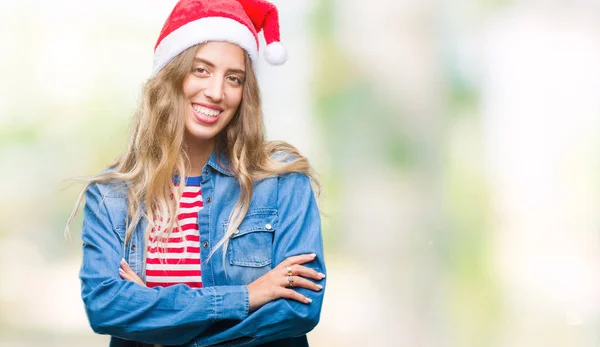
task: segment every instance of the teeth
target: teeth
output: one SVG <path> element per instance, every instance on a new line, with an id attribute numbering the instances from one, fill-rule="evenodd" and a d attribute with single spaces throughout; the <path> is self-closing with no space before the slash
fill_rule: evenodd
<path id="1" fill-rule="evenodd" d="M 197 105 L 193 105 L 193 107 L 195 111 L 204 115 L 212 117 L 215 117 L 222 111 L 214 110 Z"/>

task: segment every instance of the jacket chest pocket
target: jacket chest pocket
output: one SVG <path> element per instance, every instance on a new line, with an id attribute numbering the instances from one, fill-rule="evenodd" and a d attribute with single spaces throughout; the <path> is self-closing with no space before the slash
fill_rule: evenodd
<path id="1" fill-rule="evenodd" d="M 277 210 L 272 209 L 250 210 L 245 218 L 231 238 L 228 247 L 228 254 L 231 265 L 250 267 L 263 267 L 271 264 L 273 243 L 273 234 L 277 227 L 278 218 L 277 214 Z M 227 228 L 227 223 L 223 224 L 225 232 Z"/>

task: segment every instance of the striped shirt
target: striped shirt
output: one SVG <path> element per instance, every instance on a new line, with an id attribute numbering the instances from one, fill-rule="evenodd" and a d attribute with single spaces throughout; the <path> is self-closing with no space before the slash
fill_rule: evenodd
<path id="1" fill-rule="evenodd" d="M 180 201 L 178 216 L 180 228 L 174 227 L 167 241 L 165 254 L 165 244 L 157 241 L 155 230 L 151 230 L 147 251 L 146 272 L 146 286 L 151 287 L 160 286 L 164 287 L 180 283 L 184 283 L 192 288 L 202 288 L 200 257 L 200 240 L 197 217 L 199 211 L 203 206 L 200 183 L 200 176 L 196 177 L 190 177 L 186 178 L 187 183 Z"/>

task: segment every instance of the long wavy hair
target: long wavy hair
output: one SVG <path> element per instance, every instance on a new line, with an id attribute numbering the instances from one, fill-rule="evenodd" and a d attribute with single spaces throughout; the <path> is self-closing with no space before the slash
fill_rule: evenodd
<path id="1" fill-rule="evenodd" d="M 192 71 L 195 54 L 200 45 L 196 45 L 179 54 L 154 77 L 148 80 L 143 87 L 140 104 L 135 115 L 128 144 L 123 154 L 104 173 L 83 180 L 87 183 L 76 201 L 75 206 L 66 224 L 66 233 L 77 214 L 88 186 L 95 183 L 120 182 L 127 191 L 128 206 L 126 226 L 126 245 L 141 218 L 147 218 L 148 224 L 145 234 L 146 244 L 156 242 L 166 248 L 168 238 L 173 228 L 178 226 L 177 215 L 180 201 L 185 185 L 185 179 L 176 186 L 173 180 L 174 176 L 185 177 L 190 164 L 186 151 L 184 118 L 186 105 L 183 89 L 183 80 Z M 217 136 L 214 149 L 229 159 L 231 172 L 238 180 L 241 190 L 240 197 L 232 211 L 226 232 L 210 253 L 209 258 L 221 247 L 225 256 L 229 240 L 246 216 L 252 195 L 254 182 L 265 178 L 294 172 L 308 174 L 315 190 L 320 192 L 320 187 L 307 160 L 294 146 L 282 141 L 265 141 L 260 91 L 250 57 L 245 53 L 245 76 L 242 99 L 238 109 L 230 122 Z M 154 236 L 150 238 L 151 230 Z"/>

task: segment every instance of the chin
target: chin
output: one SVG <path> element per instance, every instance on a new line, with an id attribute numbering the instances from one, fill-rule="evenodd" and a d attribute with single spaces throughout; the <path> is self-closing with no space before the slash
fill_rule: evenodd
<path id="1" fill-rule="evenodd" d="M 231 114 L 225 114 L 213 124 L 203 124 L 194 118 L 193 116 L 189 118 L 186 123 L 186 130 L 192 137 L 196 139 L 205 141 L 214 139 L 226 126 L 231 120 L 233 115 Z"/>
<path id="2" fill-rule="evenodd" d="M 215 139 L 218 134 L 218 132 L 210 131 L 204 131 L 197 129 L 188 129 L 188 131 L 189 139 L 193 141 L 211 141 Z"/>

